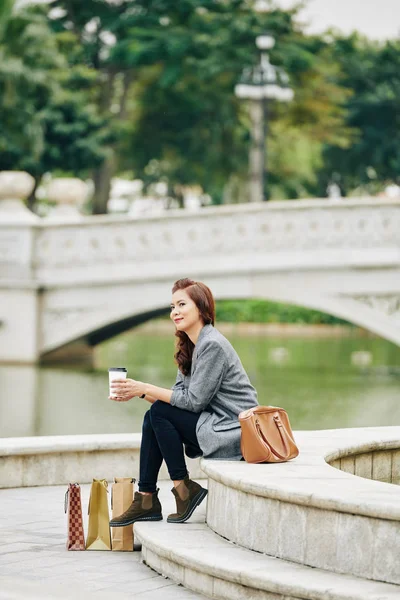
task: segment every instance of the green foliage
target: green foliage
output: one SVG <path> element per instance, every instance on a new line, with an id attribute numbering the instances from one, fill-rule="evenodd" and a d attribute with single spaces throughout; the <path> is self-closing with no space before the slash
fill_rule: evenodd
<path id="1" fill-rule="evenodd" d="M 270 196 L 275 199 L 325 196 L 327 183 L 338 181 L 346 194 L 361 190 L 378 192 L 385 183 L 400 179 L 400 143 L 395 133 L 400 124 L 400 41 L 376 44 L 356 35 L 346 37 L 334 35 L 307 36 L 296 21 L 298 7 L 284 12 L 271 1 L 269 13 L 255 13 L 249 0 L 134 0 L 84 0 L 53 0 L 47 4 L 13 10 L 13 0 L 3 0 L 0 5 L 0 169 L 26 169 L 38 179 L 46 172 L 69 173 L 84 177 L 92 175 L 96 189 L 94 212 L 105 212 L 111 176 L 121 171 L 143 179 L 146 186 L 161 180 L 167 182 L 170 194 L 181 198 L 183 186 L 195 184 L 211 195 L 215 203 L 231 200 L 245 201 L 250 137 L 250 122 L 246 104 L 235 97 L 234 88 L 244 68 L 255 64 L 259 58 L 254 38 L 267 30 L 276 37 L 276 46 L 270 51 L 272 62 L 287 71 L 296 96 L 289 105 L 269 102 L 268 167 Z"/>
<path id="2" fill-rule="evenodd" d="M 78 57 L 98 73 L 96 100 L 116 141 L 110 147 L 117 170 L 130 171 L 147 185 L 160 180 L 167 181 L 171 195 L 179 196 L 183 185 L 199 185 L 219 203 L 222 199 L 224 189 L 232 176 L 244 180 L 248 174 L 249 122 L 246 107 L 234 96 L 234 88 L 244 68 L 259 60 L 254 38 L 267 29 L 275 35 L 278 44 L 271 57 L 293 75 L 296 92 L 300 90 L 294 111 L 279 110 L 271 112 L 271 178 L 278 195 L 295 197 L 308 194 L 315 184 L 315 169 L 319 159 L 321 142 L 330 140 L 341 131 L 342 110 L 328 99 L 342 97 L 333 83 L 324 82 L 325 61 L 322 55 L 326 45 L 314 38 L 310 41 L 298 31 L 293 19 L 297 11 L 283 11 L 272 6 L 268 14 L 257 14 L 246 0 L 228 0 L 223 3 L 200 0 L 150 2 L 138 0 L 133 11 L 130 2 L 109 3 L 102 0 L 86 3 L 82 11 L 80 0 L 53 0 L 51 8 L 63 9 L 58 17 L 50 18 L 55 32 L 74 32 L 79 50 L 72 54 L 74 64 Z M 282 148 L 292 145 L 294 135 L 298 141 L 299 152 L 304 153 L 302 172 L 297 171 L 298 159 L 288 156 L 289 161 L 282 161 Z M 311 126 L 303 138 L 294 133 L 299 124 Z M 324 93 L 324 101 L 315 106 L 315 86 Z M 306 95 L 300 91 L 313 80 L 314 86 Z M 71 63 L 71 52 L 66 57 Z"/>
<path id="3" fill-rule="evenodd" d="M 217 322 L 275 323 L 323 324 L 348 324 L 347 322 L 334 316 L 306 308 L 288 304 L 284 304 L 263 300 L 217 301 Z"/>
<path id="4" fill-rule="evenodd" d="M 323 167 L 323 148 L 329 144 L 335 144 L 341 148 L 350 146 L 355 135 L 355 130 L 346 123 L 347 111 L 344 105 L 352 93 L 341 84 L 341 68 L 335 59 L 330 44 L 318 37 L 307 37 L 295 31 L 285 38 L 285 43 L 271 54 L 275 64 L 282 64 L 289 75 L 294 92 L 294 99 L 288 106 L 270 102 L 270 133 L 268 139 L 268 166 L 270 185 L 270 196 L 274 199 L 312 197 L 318 193 L 318 173 Z"/>
<path id="5" fill-rule="evenodd" d="M 25 168 L 24 157 L 31 157 L 37 161 L 44 149 L 44 139 L 42 123 L 42 112 L 51 96 L 54 85 L 49 72 L 52 68 L 56 69 L 59 65 L 57 59 L 51 64 L 54 59 L 54 40 L 47 28 L 45 20 L 34 14 L 24 12 L 9 17 L 4 27 L 0 45 L 0 121 L 2 125 L 0 133 L 0 168 Z"/>
<path id="6" fill-rule="evenodd" d="M 322 165 L 322 144 L 298 127 L 286 124 L 282 121 L 277 121 L 274 125 L 269 141 L 269 163 L 270 167 L 269 182 L 270 195 L 273 199 L 300 198 L 314 195 L 317 185 L 317 176 L 318 170 Z"/>
<path id="7" fill-rule="evenodd" d="M 267 21 L 277 34 L 284 34 L 291 29 L 291 17 L 282 11 L 272 11 L 268 18 L 254 12 L 244 0 L 231 0 L 221 3 L 210 0 L 164 0 L 160 2 L 136 1 L 134 11 L 130 2 L 109 3 L 102 0 L 86 3 L 83 11 L 79 0 L 54 0 L 50 6 L 64 9 L 62 15 L 52 23 L 56 31 L 75 31 L 85 62 L 100 73 L 97 101 L 110 119 L 109 124 L 116 135 L 117 143 L 113 145 L 114 157 L 118 169 L 125 171 L 131 170 L 147 184 L 160 180 L 168 182 L 171 193 L 176 196 L 183 185 L 196 184 L 219 199 L 227 180 L 232 173 L 247 172 L 248 132 L 241 116 L 242 108 L 232 92 L 243 68 L 256 60 L 255 36 L 261 33 Z M 110 34 L 114 37 L 113 43 L 107 44 Z"/>
<path id="8" fill-rule="evenodd" d="M 3 34 L 6 24 L 11 15 L 14 4 L 14 0 L 3 0 L 0 4 L 0 39 Z"/>
<path id="9" fill-rule="evenodd" d="M 346 194 L 357 188 L 369 192 L 375 193 L 386 183 L 393 181 L 400 181 L 400 144 L 397 132 L 400 126 L 400 41 L 394 40 L 379 44 L 368 40 L 356 34 L 345 38 L 339 37 L 332 42 L 334 56 L 342 71 L 341 84 L 351 92 L 345 106 L 347 113 L 347 124 L 358 131 L 358 137 L 346 148 L 331 143 L 325 147 L 323 156 L 324 166 L 320 174 L 320 180 L 323 187 L 333 175 Z"/>
<path id="10" fill-rule="evenodd" d="M 50 30 L 42 8 L 27 8 L 10 15 L 5 25 L 0 45 L 0 121 L 2 125 L 0 132 L 0 169 L 25 169 L 39 179 L 46 172 L 54 170 L 82 175 L 104 159 L 104 121 L 100 119 L 85 87 L 90 86 L 91 76 L 80 66 L 72 70 L 59 49 L 57 37 Z"/>
<path id="11" fill-rule="evenodd" d="M 289 72 L 295 91 L 295 100 L 289 108 L 270 105 L 269 172 L 273 198 L 301 197 L 313 193 L 317 185 L 317 171 L 321 163 L 322 143 L 348 144 L 349 128 L 344 126 L 345 111 L 342 106 L 349 92 L 334 81 L 339 67 L 334 63 L 327 44 L 316 38 L 307 38 L 296 30 L 293 20 L 296 10 L 285 12 L 272 8 L 268 15 L 257 15 L 240 2 L 217 5 L 211 3 L 212 9 L 200 11 L 195 2 L 190 2 L 184 26 L 178 16 L 169 9 L 167 22 L 161 27 L 156 21 L 151 28 L 135 29 L 137 38 L 133 47 L 146 68 L 138 71 L 136 94 L 137 109 L 130 129 L 126 133 L 126 157 L 133 157 L 136 173 L 147 182 L 163 179 L 173 184 L 200 184 L 218 203 L 230 177 L 243 180 L 247 177 L 250 124 L 246 107 L 234 97 L 233 91 L 244 67 L 254 64 L 258 59 L 254 38 L 266 28 L 277 38 L 277 46 L 271 53 L 272 60 Z"/>

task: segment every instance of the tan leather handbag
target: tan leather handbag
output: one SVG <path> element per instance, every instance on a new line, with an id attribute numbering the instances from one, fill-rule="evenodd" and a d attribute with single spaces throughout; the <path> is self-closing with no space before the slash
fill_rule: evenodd
<path id="1" fill-rule="evenodd" d="M 299 452 L 294 440 L 293 433 L 291 429 L 287 412 L 282 408 L 270 406 L 258 406 L 239 413 L 239 419 L 241 427 L 241 452 L 246 461 L 250 463 L 272 463 L 285 462 L 298 456 Z"/>

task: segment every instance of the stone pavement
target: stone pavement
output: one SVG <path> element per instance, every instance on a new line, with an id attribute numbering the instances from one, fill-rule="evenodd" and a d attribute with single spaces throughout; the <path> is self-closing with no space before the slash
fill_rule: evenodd
<path id="1" fill-rule="evenodd" d="M 199 600 L 204 597 L 188 590 L 159 575 L 141 562 L 141 553 L 88 551 L 82 552 L 69 552 L 65 549 L 67 521 L 64 511 L 64 496 L 67 485 L 47 487 L 0 489 L 0 600 L 54 600 L 104 598 L 147 600 Z M 171 481 L 160 483 L 160 496 L 163 506 L 164 517 L 175 510 L 175 503 L 170 491 Z M 90 485 L 82 485 L 82 498 L 85 533 L 87 533 L 87 509 L 90 490 Z M 205 502 L 196 510 L 196 516 L 205 515 Z"/>

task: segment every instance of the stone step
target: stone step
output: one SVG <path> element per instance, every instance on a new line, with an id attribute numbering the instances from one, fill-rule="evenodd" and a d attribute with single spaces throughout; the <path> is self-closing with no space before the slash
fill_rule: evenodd
<path id="1" fill-rule="evenodd" d="M 292 461 L 279 464 L 248 464 L 244 462 L 208 460 L 202 459 L 201 466 L 208 478 L 207 524 L 216 534 L 244 548 L 295 563 L 315 568 L 377 581 L 400 585 L 400 486 L 346 472 L 331 466 L 327 461 L 353 462 L 353 473 L 359 472 L 357 456 L 362 455 L 362 461 L 369 457 L 370 477 L 396 481 L 400 472 L 400 426 L 388 427 L 296 432 L 295 437 L 300 449 L 300 455 Z"/>
<path id="2" fill-rule="evenodd" d="M 400 586 L 362 579 L 348 575 L 337 574 L 319 569 L 305 566 L 272 557 L 239 547 L 212 532 L 204 522 L 204 517 L 200 509 L 187 524 L 170 524 L 165 521 L 156 523 L 135 523 L 136 540 L 142 543 L 142 556 L 145 563 L 159 573 L 190 589 L 215 599 L 246 600 L 400 600 Z"/>

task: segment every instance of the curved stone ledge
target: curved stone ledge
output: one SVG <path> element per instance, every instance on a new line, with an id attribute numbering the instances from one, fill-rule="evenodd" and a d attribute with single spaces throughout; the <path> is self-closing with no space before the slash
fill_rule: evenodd
<path id="1" fill-rule="evenodd" d="M 330 465 L 344 472 L 371 480 L 400 485 L 400 449 L 397 448 L 392 450 L 391 449 L 367 451 L 348 454 L 338 459 L 329 462 Z"/>
<path id="2" fill-rule="evenodd" d="M 327 453 L 325 456 L 325 461 L 329 464 L 336 460 L 358 454 L 380 451 L 395 450 L 400 448 L 400 442 L 397 438 L 393 439 L 384 440 L 368 440 L 357 443 L 345 445 L 344 447 L 335 449 L 335 451 Z M 365 430 L 376 429 L 382 430 L 384 428 L 364 428 Z M 397 427 L 387 427 L 386 429 L 400 429 Z M 392 435 L 390 431 L 388 435 Z"/>
<path id="3" fill-rule="evenodd" d="M 0 457 L 21 455 L 48 454 L 56 452 L 64 452 L 108 450 L 133 449 L 140 449 L 141 434 L 86 434 L 84 435 L 45 436 L 14 438 L 4 438 L 0 440 Z"/>
<path id="4" fill-rule="evenodd" d="M 209 490 L 207 514 L 207 525 L 221 536 L 243 547 L 286 560 L 339 573 L 349 574 L 368 579 L 400 584 L 400 491 L 398 486 L 358 477 L 330 466 L 325 459 L 373 449 L 394 449 L 400 447 L 400 427 L 385 427 L 302 432 L 297 432 L 295 436 L 300 449 L 300 456 L 289 463 L 258 465 L 203 460 L 201 466 L 209 478 Z"/>
<path id="5" fill-rule="evenodd" d="M 67 484 L 71 482 L 90 483 L 93 478 L 104 478 L 110 481 L 116 476 L 121 477 L 125 476 L 138 477 L 141 434 L 90 434 L 86 435 L 51 436 L 20 438 L 6 438 L 0 440 L 0 488 L 25 487 Z M 193 477 L 202 477 L 198 460 L 187 459 L 189 471 Z M 160 480 L 169 478 L 164 464 L 160 474 Z"/>
<path id="6" fill-rule="evenodd" d="M 254 465 L 225 461 L 212 461 L 202 459 L 201 467 L 208 477 L 229 487 L 254 495 L 296 504 L 337 511 L 379 518 L 400 520 L 400 494 L 398 488 L 378 481 L 369 481 L 332 467 L 327 461 L 332 461 L 340 457 L 372 450 L 395 449 L 400 447 L 400 427 L 379 427 L 375 428 L 356 428 L 316 431 L 302 431 L 294 433 L 301 455 L 288 463 Z"/>

